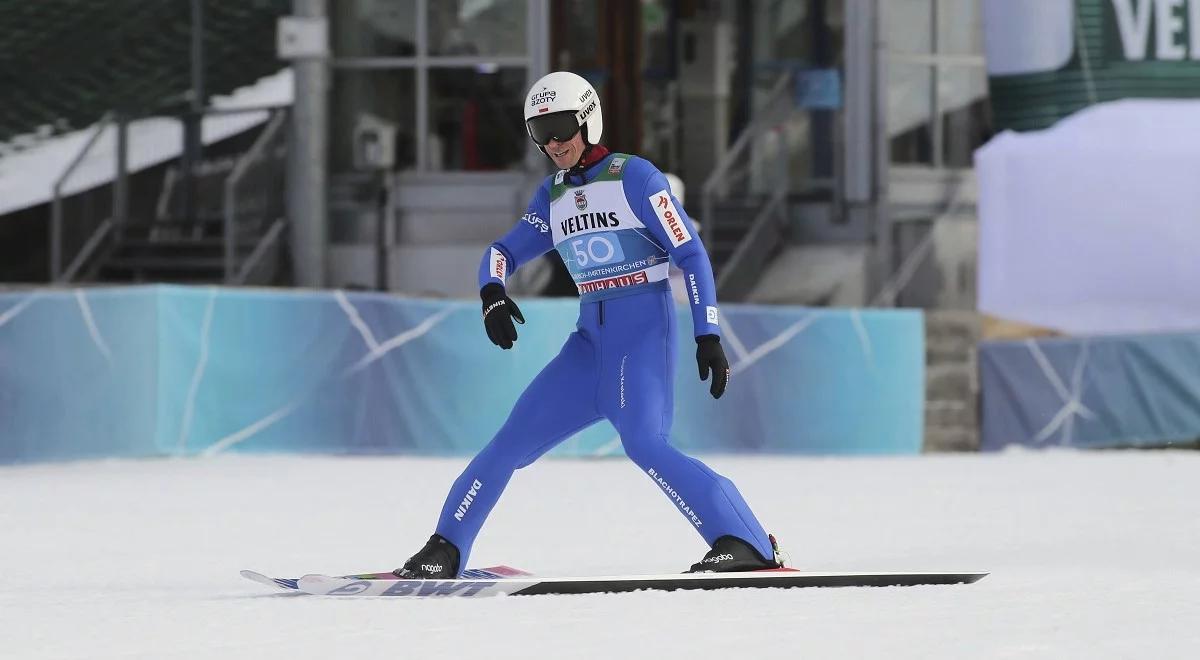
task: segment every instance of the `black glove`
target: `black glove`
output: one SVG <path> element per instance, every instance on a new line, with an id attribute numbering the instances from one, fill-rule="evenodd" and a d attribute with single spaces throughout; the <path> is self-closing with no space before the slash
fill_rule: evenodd
<path id="1" fill-rule="evenodd" d="M 703 381 L 708 380 L 709 370 L 713 371 L 713 378 L 710 388 L 710 392 L 714 399 L 719 399 L 726 389 L 730 376 L 730 368 L 720 343 L 720 338 L 716 335 L 708 334 L 696 337 L 697 347 L 697 360 L 700 378 Z"/>
<path id="2" fill-rule="evenodd" d="M 511 349 L 517 338 L 517 333 L 513 321 L 524 325 L 525 319 L 517 306 L 506 294 L 503 286 L 494 282 L 486 285 L 480 291 L 482 302 L 483 319 L 487 335 L 492 342 L 503 349 Z"/>

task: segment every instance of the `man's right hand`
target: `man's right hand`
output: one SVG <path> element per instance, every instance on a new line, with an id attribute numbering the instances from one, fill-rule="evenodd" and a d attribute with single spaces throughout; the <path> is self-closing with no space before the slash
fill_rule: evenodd
<path id="1" fill-rule="evenodd" d="M 481 289 L 480 294 L 482 301 L 483 319 L 487 335 L 492 342 L 503 349 L 510 349 L 518 338 L 514 322 L 524 324 L 525 320 L 517 305 L 506 295 L 504 286 L 493 282 L 486 285 Z"/>

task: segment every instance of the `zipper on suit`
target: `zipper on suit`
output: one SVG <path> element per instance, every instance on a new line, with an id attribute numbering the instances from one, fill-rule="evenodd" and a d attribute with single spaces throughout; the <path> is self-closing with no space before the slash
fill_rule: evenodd
<path id="1" fill-rule="evenodd" d="M 603 325 L 604 321 L 604 301 L 602 300 L 598 302 L 599 308 L 599 325 Z"/>

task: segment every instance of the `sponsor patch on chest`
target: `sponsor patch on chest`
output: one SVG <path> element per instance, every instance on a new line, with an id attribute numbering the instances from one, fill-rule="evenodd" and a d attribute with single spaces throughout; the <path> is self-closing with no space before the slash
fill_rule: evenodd
<path id="1" fill-rule="evenodd" d="M 691 240 L 692 238 L 679 212 L 675 206 L 668 190 L 664 189 L 648 197 L 660 223 L 663 227 L 669 239 L 674 247 L 678 247 Z"/>

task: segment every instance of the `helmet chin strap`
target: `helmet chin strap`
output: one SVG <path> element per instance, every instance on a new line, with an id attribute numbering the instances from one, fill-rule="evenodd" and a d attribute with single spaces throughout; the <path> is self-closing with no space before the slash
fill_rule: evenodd
<path id="1" fill-rule="evenodd" d="M 579 158 L 573 166 L 568 170 L 572 173 L 577 174 L 581 174 L 583 169 L 580 164 L 587 162 L 587 158 L 593 146 L 588 139 L 587 125 L 585 123 L 580 126 L 580 133 L 584 146 Z"/>
<path id="2" fill-rule="evenodd" d="M 566 170 L 567 177 L 577 178 L 582 182 L 584 178 L 586 170 L 602 160 L 611 153 L 605 146 L 589 144 L 585 147 L 578 161 L 573 166 Z"/>

